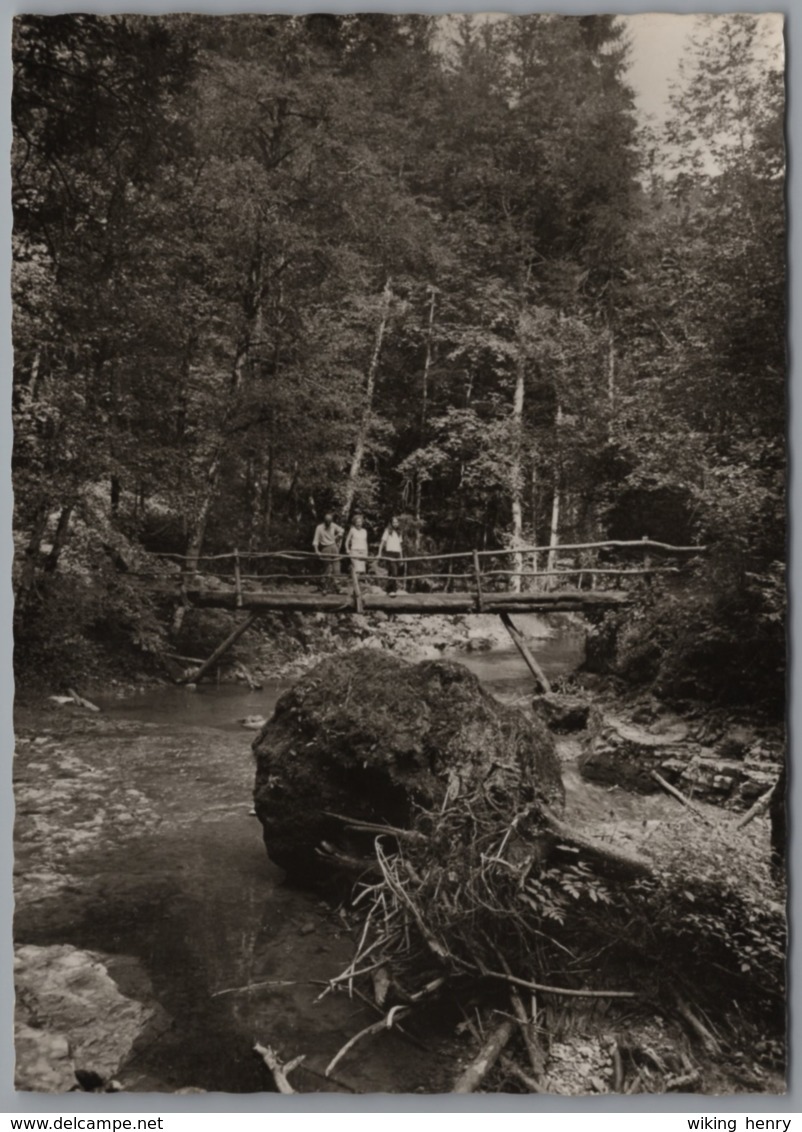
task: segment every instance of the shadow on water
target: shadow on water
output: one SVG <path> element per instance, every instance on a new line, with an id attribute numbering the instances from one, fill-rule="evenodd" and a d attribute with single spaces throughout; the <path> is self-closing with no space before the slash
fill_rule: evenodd
<path id="1" fill-rule="evenodd" d="M 247 961 L 255 955 L 258 943 L 281 919 L 281 906 L 287 902 L 286 894 L 276 897 L 280 876 L 267 860 L 255 820 L 244 815 L 177 831 L 161 828 L 152 835 L 111 851 L 107 848 L 84 855 L 72 868 L 70 889 L 55 900 L 18 914 L 16 928 L 17 940 L 41 944 L 64 943 L 109 954 L 134 956 L 148 975 L 144 982 L 136 968 L 129 969 L 121 989 L 134 997 L 155 998 L 169 1018 L 147 1035 L 125 1069 L 135 1088 L 198 1086 L 209 1090 L 252 1091 L 266 1088 L 264 1072 L 251 1052 L 253 1036 L 240 1031 L 225 999 L 212 996 L 231 981 L 248 981 Z"/>

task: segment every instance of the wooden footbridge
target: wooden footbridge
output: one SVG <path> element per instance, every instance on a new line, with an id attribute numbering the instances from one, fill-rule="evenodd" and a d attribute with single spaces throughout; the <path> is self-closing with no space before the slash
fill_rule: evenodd
<path id="1" fill-rule="evenodd" d="M 249 614 L 201 666 L 187 674 L 186 682 L 199 680 L 261 615 L 269 612 L 428 614 L 498 614 L 537 680 L 548 690 L 548 682 L 511 619 L 513 613 L 582 612 L 625 605 L 634 599 L 634 583 L 648 581 L 656 575 L 679 575 L 705 550 L 704 546 L 679 547 L 645 538 L 635 541 L 616 541 L 467 551 L 405 557 L 397 592 L 390 592 L 395 581 L 383 575 L 381 564 L 371 559 L 369 571 L 358 573 L 350 556 L 338 555 L 339 576 L 323 576 L 323 561 L 315 554 L 301 551 L 229 552 L 190 560 L 182 555 L 162 555 L 182 568 L 168 587 L 178 591 L 182 606 L 242 610 Z M 262 563 L 279 563 L 267 572 L 255 572 L 254 567 Z M 537 569 L 545 555 L 550 568 Z M 626 564 L 615 566 L 615 559 L 623 557 Z M 163 576 L 158 587 L 163 589 L 166 581 Z"/>

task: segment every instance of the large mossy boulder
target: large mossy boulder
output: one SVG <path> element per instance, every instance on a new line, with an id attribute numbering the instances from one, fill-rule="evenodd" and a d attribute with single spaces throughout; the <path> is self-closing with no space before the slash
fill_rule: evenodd
<path id="1" fill-rule="evenodd" d="M 521 809 L 537 801 L 559 811 L 565 801 L 562 780 L 552 738 L 543 723 L 495 700 L 463 665 L 448 661 L 427 661 L 413 665 L 368 648 L 322 662 L 283 695 L 253 744 L 257 764 L 254 798 L 269 857 L 293 878 L 306 883 L 324 880 L 327 868 L 316 851 L 323 842 L 342 845 L 343 824 L 326 814 L 333 813 L 364 821 L 409 827 L 418 808 L 439 808 L 447 796 L 498 790 L 520 796 Z"/>

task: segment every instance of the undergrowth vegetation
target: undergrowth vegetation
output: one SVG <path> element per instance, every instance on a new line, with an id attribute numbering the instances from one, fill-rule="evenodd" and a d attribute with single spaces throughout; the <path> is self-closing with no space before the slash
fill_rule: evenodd
<path id="1" fill-rule="evenodd" d="M 635 1005 L 666 1018 L 682 1018 L 713 1059 L 748 1035 L 764 1043 L 758 1059 L 775 1070 L 781 1067 L 785 1009 L 786 925 L 782 890 L 771 880 L 764 831 L 737 830 L 724 816 L 716 822 L 687 812 L 647 830 L 602 820 L 579 833 L 535 801 L 524 807 L 519 797 L 483 790 L 450 798 L 439 812 L 420 812 L 411 830 L 391 830 L 375 839 L 376 876 L 364 882 L 354 901 L 361 918 L 360 941 L 347 978 L 383 970 L 388 1007 L 397 1002 L 412 1010 L 448 986 L 458 998 L 509 1010 L 510 993 Z"/>
<path id="2" fill-rule="evenodd" d="M 783 564 L 775 561 L 765 573 L 748 575 L 740 586 L 714 590 L 703 573 L 690 588 L 674 589 L 658 584 L 642 591 L 639 602 L 624 612 L 609 612 L 593 627 L 589 649 L 590 667 L 624 678 L 628 683 L 652 686 L 657 695 L 669 701 L 698 700 L 731 705 L 749 704 L 781 716 L 785 701 L 786 646 L 785 641 L 785 581 Z"/>

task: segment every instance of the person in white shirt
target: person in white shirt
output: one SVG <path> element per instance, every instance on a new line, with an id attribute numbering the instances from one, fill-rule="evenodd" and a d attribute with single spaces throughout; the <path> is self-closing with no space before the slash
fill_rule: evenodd
<path id="1" fill-rule="evenodd" d="M 359 512 L 355 512 L 345 543 L 345 551 L 350 557 L 354 572 L 358 574 L 365 573 L 367 568 L 368 550 L 368 532 L 364 526 L 363 515 Z"/>
<path id="2" fill-rule="evenodd" d="M 323 522 L 316 527 L 313 540 L 313 549 L 323 563 L 323 574 L 320 587 L 323 592 L 337 592 L 338 587 L 336 579 L 339 571 L 339 559 L 340 541 L 344 532 L 334 521 L 333 513 L 329 511 L 325 513 Z"/>
<path id="3" fill-rule="evenodd" d="M 383 534 L 378 551 L 378 559 L 384 561 L 388 574 L 388 584 L 387 591 L 389 595 L 394 595 L 398 590 L 398 579 L 400 575 L 400 571 L 403 549 L 403 540 L 397 517 L 393 516 Z"/>

